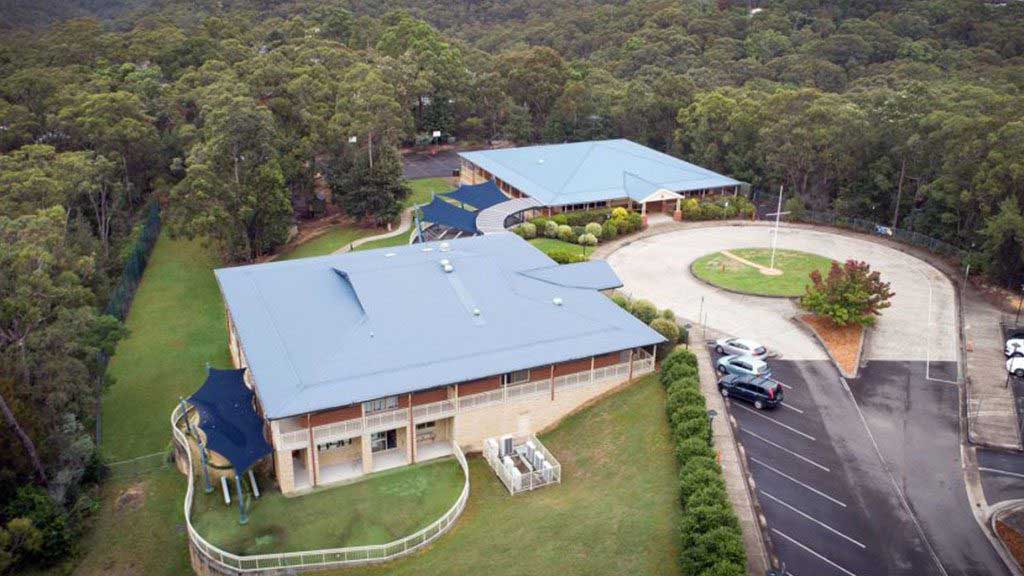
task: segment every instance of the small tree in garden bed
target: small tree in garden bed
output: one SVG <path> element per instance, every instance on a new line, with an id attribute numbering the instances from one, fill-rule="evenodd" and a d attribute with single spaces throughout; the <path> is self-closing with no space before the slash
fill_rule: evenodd
<path id="1" fill-rule="evenodd" d="M 843 265 L 833 262 L 827 277 L 823 277 L 819 271 L 811 272 L 812 285 L 808 286 L 805 294 L 800 300 L 801 307 L 815 314 L 829 319 L 838 326 L 857 324 L 864 326 L 873 325 L 883 309 L 890 306 L 890 300 L 894 294 L 890 289 L 890 284 L 882 281 L 878 272 L 872 270 L 866 262 L 851 260 L 847 260 Z"/>

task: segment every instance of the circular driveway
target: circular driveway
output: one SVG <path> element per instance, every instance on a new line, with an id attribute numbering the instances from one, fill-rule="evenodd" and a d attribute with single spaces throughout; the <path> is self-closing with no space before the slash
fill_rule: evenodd
<path id="1" fill-rule="evenodd" d="M 698 324 L 702 312 L 709 329 L 732 335 L 749 337 L 762 342 L 792 360 L 820 360 L 826 357 L 812 338 L 790 320 L 799 311 L 792 300 L 742 295 L 716 288 L 697 280 L 689 270 L 690 264 L 700 256 L 725 249 L 771 246 L 771 227 L 763 225 L 723 225 L 684 229 L 652 236 L 632 242 L 606 258 L 624 283 L 622 291 L 634 297 L 649 299 L 659 306 L 671 308 L 678 316 Z M 869 240 L 799 227 L 781 227 L 777 247 L 815 253 L 841 262 L 849 259 L 866 260 L 890 285 L 895 294 L 891 307 L 884 310 L 868 340 L 865 356 L 870 360 L 957 361 L 957 335 L 954 288 L 948 279 L 932 266 L 910 255 Z"/>

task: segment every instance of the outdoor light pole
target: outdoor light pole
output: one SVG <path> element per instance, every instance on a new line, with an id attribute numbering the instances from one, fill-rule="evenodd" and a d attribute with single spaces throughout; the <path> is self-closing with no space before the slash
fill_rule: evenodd
<path id="1" fill-rule="evenodd" d="M 709 446 L 713 446 L 713 420 L 717 415 L 717 411 L 713 409 L 708 409 L 707 412 L 708 420 L 709 424 L 707 441 Z"/>
<path id="2" fill-rule="evenodd" d="M 205 493 L 209 494 L 214 491 L 210 480 L 208 468 L 208 457 L 205 443 L 199 443 L 199 449 L 205 485 Z"/>
<path id="3" fill-rule="evenodd" d="M 781 207 L 782 209 L 783 186 L 780 184 L 780 193 L 779 191 L 777 210 L 774 214 L 768 214 L 769 216 L 774 215 L 775 217 L 775 224 L 773 229 L 772 240 L 771 259 L 769 269 L 774 270 L 774 265 L 776 253 L 777 239 L 781 215 L 790 213 L 788 212 L 782 212 Z"/>

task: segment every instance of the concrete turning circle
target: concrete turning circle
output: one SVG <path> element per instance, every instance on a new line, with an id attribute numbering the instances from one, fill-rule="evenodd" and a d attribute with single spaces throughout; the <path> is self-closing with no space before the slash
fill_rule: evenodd
<path id="1" fill-rule="evenodd" d="M 635 297 L 648 298 L 660 307 L 670 307 L 678 316 L 699 325 L 703 314 L 709 328 L 726 334 L 753 338 L 782 353 L 789 360 L 820 360 L 826 357 L 813 339 L 790 320 L 799 311 L 792 300 L 736 294 L 707 285 L 694 277 L 689 269 L 693 261 L 711 252 L 741 248 L 771 246 L 771 227 L 762 225 L 724 225 L 677 230 L 637 240 L 612 253 L 607 259 L 624 283 L 622 291 Z M 895 291 L 891 307 L 884 310 L 868 341 L 865 357 L 870 360 L 957 361 L 957 332 L 954 288 L 948 278 L 929 264 L 910 255 L 869 239 L 798 227 L 784 227 L 779 230 L 778 248 L 814 253 L 841 262 L 850 259 L 867 261 Z M 701 338 L 699 328 L 695 328 L 695 338 Z"/>

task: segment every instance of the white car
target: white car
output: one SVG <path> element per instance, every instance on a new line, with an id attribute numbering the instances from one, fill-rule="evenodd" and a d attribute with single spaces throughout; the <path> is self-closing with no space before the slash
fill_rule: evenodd
<path id="1" fill-rule="evenodd" d="M 1006 365 L 1007 371 L 1017 377 L 1024 378 L 1024 357 L 1020 356 L 1015 356 L 1006 361 Z"/>
<path id="2" fill-rule="evenodd" d="M 738 338 L 721 338 L 715 342 L 715 350 L 718 354 L 725 355 L 748 356 L 758 359 L 764 359 L 768 354 L 767 349 L 759 343 L 748 339 Z"/>
<path id="3" fill-rule="evenodd" d="M 1024 338 L 1013 338 L 1006 341 L 1004 353 L 1006 357 L 1024 356 Z"/>

